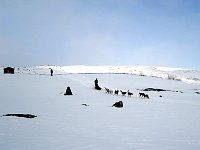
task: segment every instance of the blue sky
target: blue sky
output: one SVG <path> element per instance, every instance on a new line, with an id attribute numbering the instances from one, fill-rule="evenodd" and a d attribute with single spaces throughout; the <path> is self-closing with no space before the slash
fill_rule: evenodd
<path id="1" fill-rule="evenodd" d="M 200 69 L 200 63 L 199 59 L 200 53 L 200 0 L 33 0 L 0 0 L 0 65 L 8 66 L 18 66 L 51 65 L 144 65 L 167 66 L 173 67 L 194 68 Z"/>

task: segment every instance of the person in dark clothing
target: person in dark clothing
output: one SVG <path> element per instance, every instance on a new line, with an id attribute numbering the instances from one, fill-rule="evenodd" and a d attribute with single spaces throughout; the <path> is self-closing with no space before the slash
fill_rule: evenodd
<path id="1" fill-rule="evenodd" d="M 51 76 L 53 76 L 53 69 L 50 70 Z"/>
<path id="2" fill-rule="evenodd" d="M 95 86 L 99 84 L 98 83 L 97 77 L 94 82 L 95 82 Z"/>
<path id="3" fill-rule="evenodd" d="M 99 87 L 97 77 L 94 82 L 95 82 L 95 89 L 97 90 L 101 90 L 101 87 Z"/>

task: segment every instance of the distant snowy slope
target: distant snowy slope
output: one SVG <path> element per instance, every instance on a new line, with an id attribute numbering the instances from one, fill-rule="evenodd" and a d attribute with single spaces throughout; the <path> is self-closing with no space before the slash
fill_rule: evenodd
<path id="1" fill-rule="evenodd" d="M 144 66 L 62 66 L 64 67 L 56 66 L 40 66 L 36 68 L 38 69 L 42 69 L 40 68 L 47 69 L 47 72 L 49 72 L 48 68 L 52 68 L 56 71 L 55 72 L 62 74 L 67 73 L 107 73 L 126 74 L 134 74 L 136 75 L 157 77 L 167 79 L 171 78 L 175 80 L 180 80 L 187 83 L 194 84 L 200 84 L 200 70 L 183 69 L 179 68 L 162 67 Z"/>
<path id="2" fill-rule="evenodd" d="M 104 73 L 115 74 L 131 74 L 143 76 L 148 76 L 161 78 L 175 80 L 180 81 L 191 84 L 200 84 L 200 70 L 185 69 L 177 68 L 164 67 L 146 66 L 95 66 L 90 66 L 79 65 L 75 66 L 46 66 L 26 67 L 16 67 L 15 71 L 17 73 L 34 74 L 38 74 L 42 75 L 49 74 L 51 67 L 54 71 L 54 74 L 58 74 L 79 73 L 101 73 L 106 74 Z M 1 73 L 3 73 L 3 67 L 1 67 Z"/>

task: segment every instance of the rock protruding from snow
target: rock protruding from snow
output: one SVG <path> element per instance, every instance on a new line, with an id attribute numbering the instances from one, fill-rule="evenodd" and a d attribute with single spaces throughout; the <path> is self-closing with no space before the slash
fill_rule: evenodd
<path id="1" fill-rule="evenodd" d="M 66 95 L 73 95 L 71 90 L 69 86 L 68 86 L 65 93 L 63 94 Z"/>
<path id="2" fill-rule="evenodd" d="M 115 103 L 111 106 L 113 107 L 113 106 L 118 108 L 122 108 L 123 107 L 123 103 L 124 102 L 120 101 Z"/>
<path id="3" fill-rule="evenodd" d="M 29 114 L 7 114 L 2 116 L 13 116 L 27 118 L 33 118 L 37 117 L 37 116 Z"/>

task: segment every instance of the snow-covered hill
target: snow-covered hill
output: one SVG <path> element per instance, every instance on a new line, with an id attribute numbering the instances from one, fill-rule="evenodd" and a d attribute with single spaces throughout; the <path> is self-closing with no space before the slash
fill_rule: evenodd
<path id="1" fill-rule="evenodd" d="M 199 71 L 193 70 L 176 69 L 155 67 L 133 66 L 108 67 L 104 66 L 70 66 L 66 67 L 44 66 L 37 67 L 23 67 L 15 68 L 16 74 L 12 75 L 3 74 L 2 67 L 0 75 L 0 117 L 0 145 L 0 149 L 5 150 L 64 150 L 68 149 L 73 150 L 134 150 L 132 149 L 143 150 L 178 150 L 182 149 L 187 150 L 200 150 L 200 134 L 199 130 L 200 122 L 200 96 Z M 104 87 L 114 90 L 118 89 L 124 91 L 130 90 L 133 94 L 133 97 L 119 95 L 109 94 L 105 92 Z M 37 116 L 36 118 L 23 118 L 12 116 L 2 116 L 8 114 L 31 114 Z M 94 81 L 97 77 L 99 81 L 99 85 L 103 88 L 100 92 L 94 89 Z M 67 86 L 70 86 L 74 96 L 63 96 Z M 122 101 L 125 106 L 122 108 L 110 107 L 117 101 Z M 166 90 L 161 92 L 153 91 L 140 91 L 147 88 L 153 88 Z M 150 99 L 139 98 L 139 91 L 149 95 Z M 50 76 L 50 68 L 54 69 L 54 76 Z M 168 80 L 169 77 L 176 77 L 175 80 Z M 188 79 L 186 84 L 183 79 Z M 181 82 L 176 80 L 181 78 Z"/>
<path id="2" fill-rule="evenodd" d="M 180 81 L 191 84 L 200 84 L 200 70 L 188 69 L 176 68 L 164 67 L 144 66 L 85 66 L 79 65 L 81 66 L 46 66 L 26 67 L 16 67 L 15 69 L 17 73 L 30 74 L 41 74 L 39 75 L 49 74 L 49 70 L 51 67 L 54 71 L 54 74 L 58 74 L 79 73 L 94 73 L 98 74 L 102 73 L 107 74 L 107 73 L 114 74 L 131 74 L 143 76 L 148 76 L 175 80 Z M 1 67 L 1 74 L 3 70 L 3 67 Z"/>

